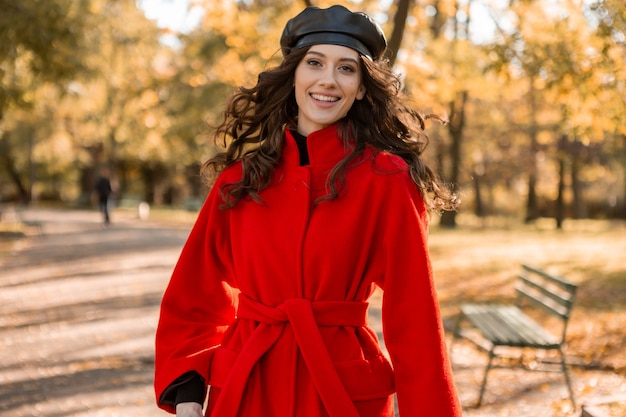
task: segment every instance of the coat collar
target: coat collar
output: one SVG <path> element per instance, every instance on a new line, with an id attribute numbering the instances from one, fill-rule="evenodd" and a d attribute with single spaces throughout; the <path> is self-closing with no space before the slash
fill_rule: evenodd
<path id="1" fill-rule="evenodd" d="M 309 165 L 315 166 L 318 165 L 335 164 L 345 157 L 351 151 L 345 147 L 343 142 L 339 135 L 339 124 L 335 124 L 325 128 L 311 133 L 307 138 L 307 145 L 309 160 Z M 283 157 L 286 163 L 290 165 L 299 165 L 299 151 L 295 140 L 288 127 L 285 130 L 285 141 L 283 149 Z"/>

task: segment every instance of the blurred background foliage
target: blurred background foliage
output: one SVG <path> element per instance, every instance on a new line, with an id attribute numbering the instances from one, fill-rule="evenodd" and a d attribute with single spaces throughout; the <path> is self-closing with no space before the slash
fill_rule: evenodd
<path id="1" fill-rule="evenodd" d="M 426 156 L 446 181 L 454 184 L 463 202 L 461 211 L 481 217 L 514 216 L 527 223 L 541 217 L 553 217 L 558 228 L 566 218 L 626 218 L 626 3 L 622 0 L 368 0 L 339 2 L 307 0 L 173 0 L 202 18 L 198 24 L 181 31 L 159 26 L 142 11 L 157 0 L 0 0 L 0 204 L 56 203 L 78 205 L 90 205 L 93 184 L 101 168 L 111 169 L 117 199 L 142 199 L 154 205 L 183 206 L 187 200 L 202 199 L 207 191 L 199 179 L 199 165 L 213 153 L 210 125 L 218 121 L 229 94 L 240 85 L 254 84 L 257 74 L 280 59 L 278 41 L 286 20 L 308 5 L 324 7 L 337 3 L 369 13 L 381 24 L 390 42 L 389 58 L 403 78 L 405 89 L 419 110 L 444 116 L 449 124 L 428 126 L 431 143 Z M 458 212 L 441 215 L 441 226 L 455 227 Z"/>

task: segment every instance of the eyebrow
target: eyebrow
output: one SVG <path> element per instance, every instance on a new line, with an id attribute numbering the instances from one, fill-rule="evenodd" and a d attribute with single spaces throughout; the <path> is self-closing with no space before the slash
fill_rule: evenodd
<path id="1" fill-rule="evenodd" d="M 358 61 L 352 58 L 347 57 L 343 57 L 338 60 L 341 62 L 346 61 L 351 62 L 357 65 L 359 65 Z M 312 54 L 320 56 L 325 58 L 327 56 L 326 55 L 320 52 L 314 50 L 310 50 L 307 52 L 307 56 L 308 54 Z"/>

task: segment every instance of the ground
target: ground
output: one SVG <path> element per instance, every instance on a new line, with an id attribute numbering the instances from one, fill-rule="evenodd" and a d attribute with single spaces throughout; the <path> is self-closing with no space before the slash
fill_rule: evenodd
<path id="1" fill-rule="evenodd" d="M 0 417 L 46 416 L 104 417 L 127 416 L 142 417 L 167 415 L 154 406 L 152 386 L 153 340 L 157 319 L 159 302 L 190 226 L 189 222 L 140 221 L 132 212 L 114 212 L 113 223 L 109 228 L 102 225 L 97 211 L 38 210 L 25 211 L 22 218 L 31 222 L 26 227 L 0 235 Z M 584 366 L 573 366 L 571 370 L 578 407 L 574 410 L 569 403 L 562 375 L 503 370 L 492 370 L 482 408 L 473 408 L 487 356 L 465 341 L 453 342 L 450 338 L 451 359 L 461 401 L 467 417 L 513 416 L 517 417 L 580 416 L 580 405 L 610 395 L 625 395 L 626 378 L 613 370 L 590 369 Z M 453 298 L 450 281 L 442 280 L 438 284 L 446 320 L 451 317 Z M 373 297 L 371 323 L 378 327 L 379 297 Z M 436 256 L 449 237 L 444 235 L 438 240 L 433 236 L 433 251 Z M 442 265 L 435 262 L 435 270 L 445 275 L 460 265 Z M 575 340 L 582 344 L 584 332 L 575 326 Z M 608 417 L 622 406 L 616 403 L 613 407 L 605 409 Z M 467 281 L 461 280 L 456 287 L 462 287 Z"/>

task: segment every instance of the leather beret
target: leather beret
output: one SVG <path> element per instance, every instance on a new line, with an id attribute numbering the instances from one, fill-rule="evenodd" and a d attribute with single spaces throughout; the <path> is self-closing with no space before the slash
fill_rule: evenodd
<path id="1" fill-rule="evenodd" d="M 379 59 L 386 49 L 387 43 L 385 36 L 381 28 L 367 14 L 360 12 L 353 12 L 342 6 L 336 5 L 325 9 L 314 7 L 308 7 L 287 22 L 282 35 L 280 43 L 283 55 L 287 56 L 292 50 L 317 44 L 333 44 L 348 47 L 371 59 Z"/>

